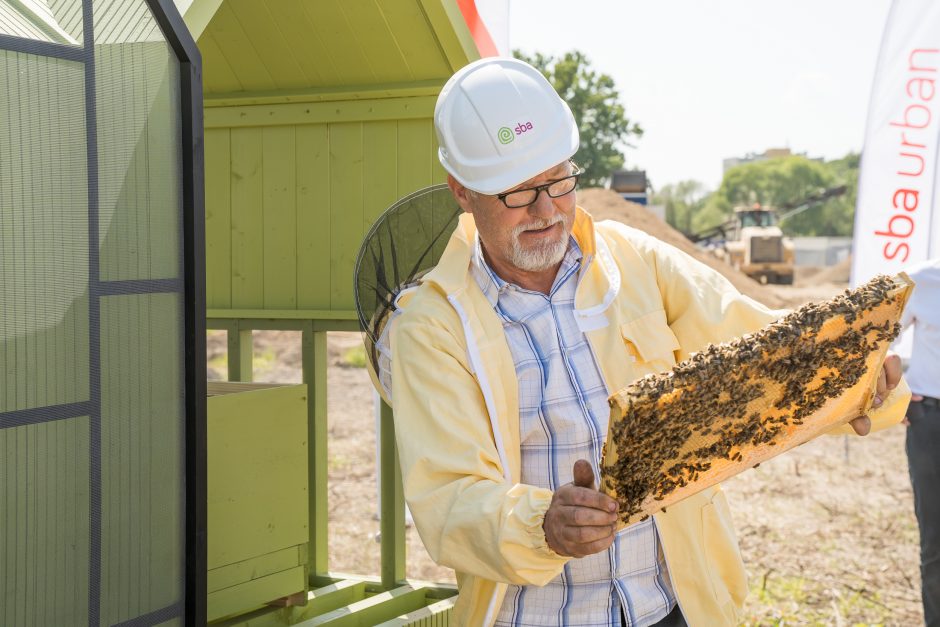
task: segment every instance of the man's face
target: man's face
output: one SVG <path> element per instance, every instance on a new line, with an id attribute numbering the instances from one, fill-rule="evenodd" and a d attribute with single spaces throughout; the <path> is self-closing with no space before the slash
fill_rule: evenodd
<path id="1" fill-rule="evenodd" d="M 553 199 L 542 189 L 533 205 L 517 208 L 509 208 L 497 197 L 470 192 L 454 180 L 451 186 L 462 208 L 473 215 L 484 248 L 489 258 L 496 265 L 508 264 L 517 270 L 528 272 L 540 272 L 554 268 L 562 259 L 566 251 L 575 215 L 576 197 L 574 192 Z M 508 192 L 539 186 L 566 177 L 572 173 L 571 162 L 564 162 L 517 186 Z"/>

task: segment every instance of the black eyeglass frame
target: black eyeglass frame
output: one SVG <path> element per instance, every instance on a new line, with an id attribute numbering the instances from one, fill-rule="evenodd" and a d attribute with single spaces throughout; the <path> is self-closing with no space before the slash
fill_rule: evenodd
<path id="1" fill-rule="evenodd" d="M 572 161 L 569 162 L 576 168 L 573 173 L 561 178 L 553 180 L 541 185 L 522 189 L 514 190 L 495 195 L 507 208 L 512 209 L 522 208 L 530 206 L 538 200 L 539 194 L 543 191 L 551 198 L 559 198 L 572 192 L 576 189 L 579 178 L 585 172 L 582 168 Z M 507 203 L 506 198 L 510 195 L 529 191 L 535 191 L 535 197 L 529 202 L 524 204 L 514 205 Z M 548 188 L 568 179 L 574 179 L 574 185 L 568 190 L 560 194 L 553 195 Z"/>

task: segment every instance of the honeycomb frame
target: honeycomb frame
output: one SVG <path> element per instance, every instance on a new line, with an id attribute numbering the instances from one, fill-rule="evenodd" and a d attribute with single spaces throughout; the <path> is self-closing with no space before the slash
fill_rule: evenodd
<path id="1" fill-rule="evenodd" d="M 808 304 L 752 334 L 695 352 L 668 371 L 643 377 L 609 397 L 611 413 L 601 466 L 601 490 L 619 501 L 621 526 L 633 523 L 870 411 L 881 367 L 890 344 L 900 331 L 899 319 L 914 286 L 908 275 L 901 273 L 894 277 L 882 276 L 827 301 Z"/>

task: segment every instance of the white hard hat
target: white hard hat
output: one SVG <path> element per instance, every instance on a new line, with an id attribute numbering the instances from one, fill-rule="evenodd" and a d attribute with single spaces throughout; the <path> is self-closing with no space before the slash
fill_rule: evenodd
<path id="1" fill-rule="evenodd" d="M 570 109 L 540 72 L 529 64 L 513 58 L 487 57 L 469 64 L 453 75 L 440 92 L 435 109 L 434 120 L 440 148 L 438 154 L 441 164 L 458 181 L 467 188 L 485 194 L 501 193 L 567 160 L 577 151 L 579 144 L 578 128 Z"/>

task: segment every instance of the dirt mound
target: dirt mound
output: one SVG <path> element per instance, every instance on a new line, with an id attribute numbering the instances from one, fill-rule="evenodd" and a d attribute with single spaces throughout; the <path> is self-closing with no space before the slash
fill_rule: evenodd
<path id="1" fill-rule="evenodd" d="M 780 308 L 787 305 L 771 288 L 762 285 L 723 262 L 700 250 L 678 231 L 640 205 L 626 201 L 614 192 L 606 189 L 595 188 L 578 191 L 578 203 L 597 220 L 611 219 L 616 220 L 643 231 L 678 248 L 721 273 L 742 293 L 772 308 Z"/>
<path id="2" fill-rule="evenodd" d="M 851 256 L 848 257 L 835 265 L 826 268 L 814 276 L 813 280 L 817 282 L 848 283 L 850 275 L 851 265 Z"/>

